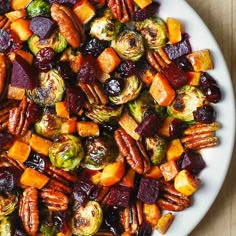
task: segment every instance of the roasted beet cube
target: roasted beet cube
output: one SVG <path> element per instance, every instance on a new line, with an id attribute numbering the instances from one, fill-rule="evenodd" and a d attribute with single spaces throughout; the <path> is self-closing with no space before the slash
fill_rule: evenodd
<path id="1" fill-rule="evenodd" d="M 152 226 L 146 221 L 144 221 L 141 225 L 138 232 L 137 236 L 151 236 L 152 234 Z"/>
<path id="2" fill-rule="evenodd" d="M 129 188 L 121 186 L 113 186 L 109 191 L 104 200 L 104 203 L 110 206 L 123 207 L 129 207 L 131 191 Z"/>
<path id="3" fill-rule="evenodd" d="M 45 17 L 38 16 L 38 17 L 33 17 L 30 23 L 30 28 L 34 34 L 35 34 L 41 38 L 39 39 L 44 39 L 49 37 L 56 25 L 54 21 L 49 18 Z"/>
<path id="4" fill-rule="evenodd" d="M 182 41 L 175 44 L 167 44 L 164 48 L 164 49 L 168 56 L 171 60 L 177 59 L 177 58 L 188 54 L 192 52 L 190 43 L 187 37 L 184 37 L 184 39 Z"/>
<path id="5" fill-rule="evenodd" d="M 159 184 L 158 180 L 146 178 L 142 178 L 140 181 L 140 183 L 138 191 L 137 198 L 141 200 L 141 201 L 146 203 L 151 204 L 155 203 L 158 197 L 159 193 Z"/>

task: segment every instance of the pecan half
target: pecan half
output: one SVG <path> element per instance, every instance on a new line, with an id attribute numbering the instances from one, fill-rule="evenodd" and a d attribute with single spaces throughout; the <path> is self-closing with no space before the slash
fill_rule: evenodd
<path id="1" fill-rule="evenodd" d="M 6 17 L 4 16 L 0 16 L 0 29 L 6 30 L 9 29 L 12 22 Z"/>
<path id="2" fill-rule="evenodd" d="M 25 189 L 23 193 L 23 197 L 21 199 L 19 207 L 19 216 L 21 217 L 24 228 L 27 233 L 31 236 L 31 235 L 34 236 L 38 230 L 39 226 L 39 220 L 38 201 L 38 190 L 32 187 L 29 187 Z"/>
<path id="3" fill-rule="evenodd" d="M 0 101 L 4 99 L 7 90 L 8 84 L 8 63 L 7 59 L 3 53 L 0 53 Z"/>
<path id="4" fill-rule="evenodd" d="M 190 206 L 190 199 L 189 197 L 184 195 L 175 189 L 173 185 L 171 183 L 163 182 L 165 181 L 160 181 L 160 193 L 157 202 L 160 208 L 164 209 L 162 210 L 177 211 L 182 211 Z"/>
<path id="5" fill-rule="evenodd" d="M 131 20 L 134 14 L 134 5 L 133 0 L 108 0 L 108 6 L 116 19 L 122 23 L 123 23 L 127 22 Z"/>
<path id="6" fill-rule="evenodd" d="M 114 137 L 119 149 L 120 153 L 125 157 L 127 162 L 131 167 L 133 169 L 138 173 L 140 174 L 144 174 L 148 172 L 149 172 L 151 167 L 149 158 L 147 154 L 146 153 L 145 149 L 140 141 L 136 141 L 128 134 L 121 128 L 120 128 L 115 131 Z"/>
<path id="7" fill-rule="evenodd" d="M 75 48 L 79 47 L 81 43 L 85 40 L 85 36 L 84 29 L 71 9 L 63 5 L 61 5 L 57 3 L 53 3 L 51 7 L 51 17 L 57 22 L 59 29 L 60 32 L 65 38 L 71 46 Z"/>

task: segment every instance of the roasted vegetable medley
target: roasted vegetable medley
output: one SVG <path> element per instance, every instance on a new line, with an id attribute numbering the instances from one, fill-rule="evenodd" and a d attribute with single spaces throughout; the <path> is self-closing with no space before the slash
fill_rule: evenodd
<path id="1" fill-rule="evenodd" d="M 200 150 L 218 145 L 219 139 L 215 133 L 221 126 L 216 120 L 215 104 L 221 100 L 221 92 L 216 81 L 207 71 L 213 69 L 213 63 L 209 49 L 192 51 L 188 33 L 182 31 L 181 22 L 174 18 L 160 19 L 158 12 L 162 11 L 160 3 L 150 0 L 8 0 L 0 2 L 0 235 L 9 236 L 41 235 L 48 236 L 67 236 L 74 235 L 83 236 L 100 235 L 133 236 L 150 236 L 156 229 L 162 234 L 166 233 L 178 211 L 183 211 L 194 204 L 192 200 L 194 193 L 201 187 L 199 174 L 206 165 Z"/>

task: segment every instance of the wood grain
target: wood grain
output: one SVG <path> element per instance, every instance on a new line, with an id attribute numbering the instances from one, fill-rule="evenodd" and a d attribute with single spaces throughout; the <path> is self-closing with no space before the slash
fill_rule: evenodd
<path id="1" fill-rule="evenodd" d="M 234 87 L 234 93 L 236 90 L 236 0 L 187 0 L 187 1 L 203 19 L 215 37 L 222 51 L 230 71 Z M 223 186 L 216 200 L 211 208 L 199 225 L 194 229 L 190 236 L 236 236 L 236 169 L 236 147 L 235 149 L 229 171 Z"/>

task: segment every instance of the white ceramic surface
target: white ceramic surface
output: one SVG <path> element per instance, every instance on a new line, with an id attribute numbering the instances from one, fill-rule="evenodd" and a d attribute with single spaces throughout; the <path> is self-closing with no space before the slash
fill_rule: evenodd
<path id="1" fill-rule="evenodd" d="M 235 132 L 235 103 L 232 84 L 229 72 L 223 56 L 220 49 L 210 31 L 197 13 L 190 7 L 186 1 L 182 0 L 158 0 L 161 5 L 157 15 L 166 20 L 167 17 L 172 17 L 181 20 L 183 31 L 189 34 L 193 51 L 204 49 L 209 49 L 213 58 L 214 66 L 214 70 L 208 71 L 217 81 L 223 95 L 222 101 L 214 106 L 217 112 L 217 121 L 221 122 L 222 128 L 217 133 L 217 135 L 220 139 L 220 145 L 213 148 L 206 149 L 201 152 L 208 167 L 201 172 L 200 177 L 202 183 L 198 191 L 194 195 L 192 199 L 192 206 L 188 209 L 180 213 L 175 213 L 175 220 L 165 236 L 184 236 L 189 234 L 198 224 L 210 208 L 218 194 L 221 188 L 229 167 L 234 144 Z M 162 235 L 157 232 L 153 232 L 153 236 Z"/>

